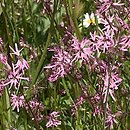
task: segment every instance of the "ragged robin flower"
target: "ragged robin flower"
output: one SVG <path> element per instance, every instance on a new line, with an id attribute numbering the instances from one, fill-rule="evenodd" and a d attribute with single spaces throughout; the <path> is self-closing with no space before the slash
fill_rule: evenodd
<path id="1" fill-rule="evenodd" d="M 25 100 L 23 95 L 19 96 L 15 95 L 16 94 L 11 94 L 11 102 L 12 110 L 17 109 L 17 112 L 19 112 L 19 108 L 23 107 L 25 102 Z"/>
<path id="2" fill-rule="evenodd" d="M 60 115 L 59 116 L 59 112 L 55 111 L 52 112 L 52 114 L 51 112 L 47 118 L 48 118 L 48 121 L 46 125 L 47 128 L 52 127 L 58 127 L 56 126 L 61 125 L 61 121 L 57 119 Z"/>

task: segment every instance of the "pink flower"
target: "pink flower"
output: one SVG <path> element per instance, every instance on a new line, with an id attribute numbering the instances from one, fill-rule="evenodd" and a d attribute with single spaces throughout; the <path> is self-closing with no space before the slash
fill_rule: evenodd
<path id="1" fill-rule="evenodd" d="M 77 111 L 79 107 L 80 108 L 82 104 L 83 104 L 85 100 L 83 96 L 80 96 L 77 100 L 75 104 L 74 103 L 74 108 L 72 110 L 73 113 L 71 114 L 74 115 L 76 111 L 76 109 Z"/>
<path id="2" fill-rule="evenodd" d="M 16 42 L 15 45 L 15 50 L 10 46 L 9 46 L 13 53 L 10 54 L 13 54 L 19 57 L 20 56 L 20 52 L 21 52 L 23 48 L 20 50 L 18 50 L 18 46 Z"/>
<path id="3" fill-rule="evenodd" d="M 7 63 L 7 56 L 3 54 L 0 54 L 0 60 L 5 66 Z"/>
<path id="4" fill-rule="evenodd" d="M 111 113 L 111 109 L 109 107 L 107 103 L 107 114 L 106 112 L 107 116 L 105 123 L 105 128 L 110 127 L 110 130 L 113 130 L 113 126 L 116 122 L 117 125 L 117 122 L 115 118 L 117 116 Z"/>
<path id="5" fill-rule="evenodd" d="M 128 30 L 126 31 L 130 32 L 130 25 L 127 23 L 125 21 L 122 17 L 121 19 L 119 15 L 116 15 L 115 18 L 118 22 L 120 26 L 119 25 L 120 28 L 123 27 L 123 29 Z M 128 13 L 127 10 L 126 13 Z"/>
<path id="6" fill-rule="evenodd" d="M 22 95 L 23 96 L 18 96 L 14 94 L 11 94 L 11 105 L 13 108 L 12 109 L 13 111 L 16 107 L 17 111 L 18 112 L 19 112 L 19 108 L 24 106 L 25 102 L 24 96 Z"/>
<path id="7" fill-rule="evenodd" d="M 120 41 L 119 42 L 119 49 L 122 51 L 128 51 L 128 50 L 130 47 L 130 35 L 128 36 L 121 37 Z"/>
<path id="8" fill-rule="evenodd" d="M 22 73 L 17 69 L 16 69 L 14 64 L 12 64 L 12 69 L 9 74 L 7 80 L 8 81 L 4 84 L 2 85 L 5 86 L 6 86 L 10 84 L 10 88 L 13 86 L 17 89 L 20 84 L 20 81 L 23 80 L 29 81 L 29 78 L 23 77 L 23 73 Z"/>
<path id="9" fill-rule="evenodd" d="M 104 128 L 106 128 L 110 126 L 110 130 L 113 130 L 113 127 L 114 123 L 118 123 L 117 122 L 115 119 L 115 115 L 109 114 L 106 119 L 106 123 L 105 121 L 106 125 L 106 127 Z"/>
<path id="10" fill-rule="evenodd" d="M 105 12 L 106 14 L 108 12 L 110 7 L 111 7 L 112 1 L 110 0 L 100 0 L 101 4 L 100 2 L 100 6 L 98 6 L 99 10 L 98 12 L 102 14 L 103 13 Z"/>
<path id="11" fill-rule="evenodd" d="M 102 61 L 98 61 L 97 63 L 96 70 L 98 73 L 100 72 L 101 79 L 100 80 L 104 82 L 100 82 L 102 83 L 98 85 L 103 87 L 100 87 L 100 90 L 102 94 L 101 94 L 103 97 L 103 103 L 107 102 L 106 101 L 107 96 L 111 96 L 111 97 L 114 101 L 116 100 L 114 96 L 115 94 L 115 92 L 118 88 L 122 81 L 122 79 L 120 77 L 118 68 L 120 65 L 119 63 L 118 66 L 115 66 L 113 62 L 113 65 L 110 64 L 108 67 L 108 64 L 106 62 Z"/>
<path id="12" fill-rule="evenodd" d="M 35 99 L 31 101 L 30 100 L 29 104 L 32 110 L 34 111 L 34 109 L 37 110 L 35 109 L 39 109 L 41 112 L 43 108 L 42 103 L 41 103 L 37 101 L 39 100 Z"/>
<path id="13" fill-rule="evenodd" d="M 46 125 L 47 128 L 52 127 L 58 127 L 56 126 L 61 125 L 61 121 L 56 118 L 60 116 L 59 113 L 59 112 L 54 111 L 47 117 L 48 119 L 48 121 Z"/>
<path id="14" fill-rule="evenodd" d="M 110 34 L 106 34 L 105 36 L 102 35 L 98 36 L 98 40 L 97 43 L 99 45 L 100 51 L 104 52 L 103 53 L 109 52 L 114 49 L 111 48 L 114 48 L 114 42 L 112 38 L 114 37 L 110 37 L 109 38 Z"/>
<path id="15" fill-rule="evenodd" d="M 20 58 L 20 60 L 19 58 L 15 66 L 15 68 L 17 68 L 18 70 L 22 70 L 23 74 L 24 72 L 24 70 L 29 68 L 29 64 L 28 63 L 24 58 Z"/>
<path id="16" fill-rule="evenodd" d="M 4 88 L 1 84 L 0 82 L 0 96 L 2 96 Z"/>
<path id="17" fill-rule="evenodd" d="M 117 90 L 119 85 L 120 85 L 122 80 L 123 79 L 119 78 L 118 72 L 117 74 L 116 69 L 118 68 L 114 67 L 113 67 L 111 71 L 112 71 L 110 76 L 107 69 L 106 70 L 104 81 L 103 93 L 104 97 L 104 102 L 103 100 L 104 104 L 106 102 L 107 94 L 107 92 L 109 96 L 110 95 L 115 102 L 115 99 L 114 94 L 115 90 Z M 109 86 L 109 90 L 108 88 Z"/>
<path id="18" fill-rule="evenodd" d="M 39 102 L 36 98 L 34 99 L 28 102 L 30 103 L 27 104 L 26 105 L 26 109 L 28 113 L 30 110 L 29 108 L 30 106 L 31 110 L 35 116 L 36 120 L 39 122 L 41 122 L 43 120 L 42 109 L 43 111 L 43 106 L 41 102 Z M 34 120 L 34 118 L 31 119 Z M 29 104 L 29 106 L 27 105 Z"/>
<path id="19" fill-rule="evenodd" d="M 55 48 L 50 50 L 50 51 L 54 51 L 54 56 L 52 57 L 51 64 L 43 68 L 50 69 L 51 73 L 51 74 L 48 79 L 50 82 L 53 82 L 57 80 L 58 78 L 63 77 L 65 76 L 63 75 L 68 75 L 66 74 L 70 71 L 71 67 L 71 57 L 68 52 L 63 50 L 63 49 L 57 47 Z"/>
<path id="20" fill-rule="evenodd" d="M 106 53 L 114 53 L 118 51 L 120 52 L 124 51 L 128 51 L 128 50 L 130 47 L 130 36 L 126 36 L 126 35 L 121 37 L 115 41 L 114 38 L 114 33 L 113 33 L 109 30 L 107 30 L 103 33 L 105 34 L 96 35 L 96 33 L 92 34 L 91 32 L 90 34 L 91 38 L 91 42 L 89 42 L 89 45 L 94 53 L 94 51 L 99 53 L 101 52 Z"/>
<path id="21" fill-rule="evenodd" d="M 93 105 L 93 110 L 94 108 L 93 112 L 93 116 L 102 115 L 103 115 L 103 109 L 100 103 L 101 101 L 101 99 L 98 93 L 96 93 L 91 99 L 91 101 Z"/>
<path id="22" fill-rule="evenodd" d="M 120 3 L 120 1 L 116 3 L 115 3 L 111 0 L 100 0 L 99 4 L 101 5 L 98 6 L 99 10 L 98 12 L 102 14 L 103 13 L 107 14 L 111 8 L 113 8 L 117 6 L 121 6 L 125 4 L 124 3 Z"/>
<path id="23" fill-rule="evenodd" d="M 99 39 L 98 34 L 97 36 L 95 31 L 93 34 L 90 32 L 90 36 L 92 36 L 90 38 L 91 42 L 89 42 L 89 46 L 90 46 L 93 52 L 97 52 L 95 51 L 99 52 L 100 50 L 100 43 L 98 41 L 98 37 Z M 98 42 L 98 43 L 97 44 L 97 42 Z"/>
<path id="24" fill-rule="evenodd" d="M 99 35 L 96 35 L 95 31 L 93 35 L 91 32 L 90 36 L 91 34 L 91 38 L 92 42 L 89 42 L 89 45 L 94 52 L 99 52 L 97 53 L 102 52 L 104 53 L 111 52 L 114 50 L 115 44 L 113 38 L 114 35 L 108 30 L 108 32 L 106 31 L 105 30 L 104 35 L 100 33 Z"/>
<path id="25" fill-rule="evenodd" d="M 74 57 L 72 61 L 77 61 L 81 59 L 83 61 L 88 61 L 89 57 L 91 57 L 93 52 L 92 51 L 90 47 L 88 45 L 90 44 L 88 44 L 90 41 L 86 39 L 83 39 L 80 43 L 77 38 L 73 37 L 71 46 L 72 46 L 74 53 L 73 55 Z"/>
<path id="26" fill-rule="evenodd" d="M 112 16 L 108 15 L 107 17 L 106 15 L 104 19 L 104 16 L 101 20 L 100 18 L 102 24 L 104 25 L 103 31 L 109 32 L 110 35 L 112 33 L 114 35 L 116 30 L 117 33 L 118 30 L 114 23 L 114 19 L 115 17 L 113 14 Z"/>
<path id="27" fill-rule="evenodd" d="M 103 110 L 101 106 L 100 105 L 96 105 L 95 104 L 94 109 L 93 115 L 95 116 L 99 115 L 103 115 Z"/>

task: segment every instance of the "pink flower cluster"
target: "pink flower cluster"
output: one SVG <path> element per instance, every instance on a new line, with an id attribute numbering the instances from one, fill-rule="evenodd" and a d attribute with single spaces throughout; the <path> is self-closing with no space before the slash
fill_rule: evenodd
<path id="1" fill-rule="evenodd" d="M 20 50 L 18 50 L 18 47 L 16 43 L 15 45 L 15 49 L 17 50 L 14 50 L 10 45 L 10 47 L 13 52 L 14 53 L 10 53 L 16 55 L 18 59 L 16 63 L 17 64 L 12 63 L 12 67 L 7 63 L 7 59 L 4 58 L 3 60 L 1 56 L 1 58 L 4 64 L 9 66 L 8 69 L 9 69 L 8 72 L 8 76 L 6 80 L 4 82 L 3 86 L 11 85 L 10 86 L 10 88 L 15 87 L 17 89 L 20 85 L 20 81 L 23 80 L 29 81 L 29 78 L 28 77 L 24 77 L 25 71 L 25 70 L 29 68 L 29 65 L 27 61 L 21 57 L 20 52 L 22 49 Z"/>
<path id="2" fill-rule="evenodd" d="M 52 112 L 52 114 L 51 112 L 47 118 L 48 118 L 48 121 L 46 125 L 47 128 L 52 127 L 58 127 L 56 126 L 61 125 L 61 121 L 57 119 L 60 115 L 59 116 L 59 112 L 55 111 Z"/>
<path id="3" fill-rule="evenodd" d="M 115 114 L 112 114 L 110 108 L 108 108 L 107 111 L 107 117 L 105 122 L 106 124 L 105 123 L 106 127 L 105 128 L 109 127 L 110 125 L 110 130 L 114 129 L 113 128 L 114 123 L 118 124 L 117 123 L 117 122 L 115 118 L 116 117 Z"/>
<path id="4" fill-rule="evenodd" d="M 43 110 L 43 106 L 41 102 L 39 102 L 35 97 L 34 99 L 29 101 L 27 105 L 27 102 L 25 107 L 28 112 L 30 112 L 31 109 L 32 120 L 34 120 L 34 117 L 36 121 L 41 122 L 43 120 L 43 116 L 42 112 Z M 32 114 L 33 112 L 33 116 Z"/>
<path id="5" fill-rule="evenodd" d="M 6 55 L 2 54 L 0 54 L 0 60 L 5 66 L 7 63 L 7 59 Z"/>
<path id="6" fill-rule="evenodd" d="M 12 110 L 15 110 L 16 109 L 18 113 L 20 110 L 20 108 L 22 108 L 26 109 L 28 113 L 30 112 L 32 116 L 32 120 L 34 120 L 34 118 L 39 122 L 43 120 L 43 116 L 42 113 L 43 107 L 42 103 L 38 102 L 38 100 L 36 99 L 34 99 L 30 101 L 27 103 L 27 101 L 25 101 L 25 99 L 23 95 L 20 95 L 18 96 L 14 94 L 11 94 L 11 102 Z"/>
<path id="7" fill-rule="evenodd" d="M 87 62 L 92 55 L 93 52 L 89 46 L 89 44 L 88 44 L 90 41 L 84 38 L 80 43 L 77 38 L 73 37 L 71 46 L 73 51 L 73 60 L 71 61 L 77 61 L 81 60 L 81 62 L 84 62 L 82 61 Z"/>
<path id="8" fill-rule="evenodd" d="M 50 49 L 50 51 L 54 51 L 54 56 L 52 57 L 51 64 L 43 68 L 49 69 L 51 70 L 51 74 L 48 79 L 49 81 L 53 82 L 57 80 L 58 78 L 63 77 L 64 77 L 64 75 L 68 74 L 71 69 L 71 63 L 72 65 L 71 61 L 71 57 L 68 52 L 63 50 L 63 49 L 59 47 L 55 47 L 54 49 Z"/>
<path id="9" fill-rule="evenodd" d="M 11 103 L 12 109 L 13 111 L 16 107 L 17 111 L 18 112 L 19 112 L 19 108 L 21 108 L 25 106 L 25 100 L 23 95 L 19 96 L 15 95 L 16 94 L 11 94 Z"/>
<path id="10" fill-rule="evenodd" d="M 104 99 L 103 102 L 104 104 L 106 101 L 107 95 L 110 95 L 114 101 L 116 100 L 114 96 L 115 91 L 117 90 L 122 81 L 122 80 L 119 75 L 119 70 L 117 69 L 121 66 L 120 65 L 116 66 L 116 63 L 111 64 L 113 65 L 107 63 L 103 61 L 97 61 L 96 64 L 95 68 L 96 68 L 95 70 L 98 74 L 100 71 L 100 81 L 102 81 L 102 84 L 97 84 L 103 87 L 99 89 L 99 92 L 102 93 L 103 99 Z"/>
<path id="11" fill-rule="evenodd" d="M 95 94 L 95 96 L 91 98 L 91 102 L 93 107 L 94 112 L 93 110 L 93 115 L 95 116 L 99 115 L 97 116 L 103 116 L 104 114 L 104 108 L 103 108 L 101 100 L 103 100 L 101 98 L 101 94 L 100 96 L 97 92 L 97 94 Z M 113 129 L 114 122 L 115 123 L 117 123 L 116 119 L 114 118 L 116 118 L 115 114 L 112 114 L 111 109 L 110 109 L 108 104 L 107 103 L 106 117 L 105 124 L 106 122 L 105 126 L 106 124 L 105 128 L 109 127 L 109 125 L 111 130 Z"/>
<path id="12" fill-rule="evenodd" d="M 88 42 L 90 42 L 86 39 L 83 39 L 80 43 L 79 40 L 75 37 L 73 35 L 73 39 L 72 39 L 70 48 L 68 48 L 65 50 L 61 47 L 55 47 L 54 49 L 50 49 L 50 51 L 54 51 L 54 56 L 52 57 L 51 64 L 43 68 L 50 69 L 51 71 L 51 73 L 48 79 L 49 81 L 53 82 L 57 80 L 58 78 L 63 77 L 68 74 L 69 74 L 69 73 L 73 67 L 72 67 L 74 63 L 80 60 L 82 62 L 80 63 L 85 62 L 85 63 L 89 62 L 89 58 L 92 58 L 92 53 L 94 52 L 92 52 L 90 47 L 88 46 Z"/>
<path id="13" fill-rule="evenodd" d="M 19 86 L 20 88 L 21 82 L 22 80 L 29 81 L 29 78 L 28 77 L 24 77 L 25 75 L 26 70 L 29 69 L 29 65 L 27 61 L 22 57 L 21 52 L 23 49 L 23 48 L 19 50 L 18 48 L 18 44 L 15 43 L 15 47 L 14 49 L 10 46 L 9 46 L 11 53 L 10 52 L 10 57 L 6 55 L 3 53 L 0 54 L 0 60 L 3 65 L 3 69 L 4 71 L 2 72 L 4 76 L 0 81 L 0 95 L 2 95 L 2 91 L 3 91 L 5 87 L 9 85 L 10 90 L 11 89 L 10 96 L 11 95 L 11 100 L 12 104 L 11 104 L 13 107 L 13 111 L 16 107 L 17 109 L 18 113 L 19 112 L 19 108 L 22 107 L 23 107 L 25 100 L 24 101 L 24 96 L 20 95 L 15 95 L 16 92 L 15 92 L 16 88 L 18 93 Z M 2 44 L 2 48 L 3 52 L 5 48 L 4 49 L 4 44 Z M 3 43 L 2 39 L 1 38 L 2 43 Z M 15 93 L 14 94 L 11 94 L 11 93 Z M 15 58 L 17 59 L 14 59 Z"/>
<path id="14" fill-rule="evenodd" d="M 116 92 L 121 84 L 122 82 L 121 74 L 120 69 L 125 59 L 125 53 L 129 51 L 130 47 L 130 27 L 128 23 L 129 14 L 130 10 L 125 6 L 125 4 L 120 1 L 115 3 L 111 0 L 96 0 L 97 10 L 95 15 L 98 15 L 100 18 L 100 22 L 96 30 L 90 33 L 90 38 L 84 38 L 80 41 L 74 36 L 68 32 L 63 39 L 62 42 L 64 42 L 61 47 L 56 47 L 53 49 L 54 53 L 50 65 L 43 68 L 49 69 L 49 76 L 48 81 L 53 82 L 64 76 L 68 76 L 73 73 L 76 68 L 78 73 L 80 67 L 84 70 L 84 66 L 87 66 L 90 73 L 94 72 L 97 77 L 97 82 L 96 84 L 98 89 L 96 90 L 95 94 L 91 100 L 92 100 L 94 112 L 92 113 L 95 115 L 104 115 L 104 109 L 102 106 L 106 103 L 108 106 L 108 97 L 116 102 Z M 109 125 L 112 130 L 114 123 L 117 123 L 115 116 L 111 111 L 109 105 L 107 108 L 106 129 Z M 76 103 L 75 108 L 76 109 L 84 102 L 84 98 L 81 97 Z M 76 63 L 81 63 L 79 68 Z M 121 14 L 127 14 L 125 16 Z"/>
<path id="15" fill-rule="evenodd" d="M 82 96 L 80 96 L 77 100 L 75 104 L 73 106 L 72 110 L 72 114 L 73 116 L 76 112 L 82 105 L 85 101 L 84 97 Z"/>

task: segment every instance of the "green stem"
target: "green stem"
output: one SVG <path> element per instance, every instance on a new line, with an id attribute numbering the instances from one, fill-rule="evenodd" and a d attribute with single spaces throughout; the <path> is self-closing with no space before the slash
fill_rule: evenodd
<path id="1" fill-rule="evenodd" d="M 63 85 L 68 97 L 69 97 L 72 103 L 75 104 L 71 96 L 68 88 L 65 82 L 65 79 L 63 77 L 62 80 Z"/>
<path id="2" fill-rule="evenodd" d="M 25 100 L 30 112 L 32 115 L 34 119 L 34 125 L 36 129 L 36 130 L 40 130 L 40 127 L 35 114 L 32 110 L 30 106 L 28 101 L 27 100 L 25 96 L 24 96 Z M 27 124 L 27 122 L 25 120 L 25 124 L 26 126 L 25 126 L 28 130 L 27 125 L 26 122 Z M 25 95 L 23 93 L 21 94 Z"/>
<path id="3" fill-rule="evenodd" d="M 40 73 L 43 66 L 43 63 L 46 57 L 47 49 L 49 45 L 51 38 L 51 33 L 49 32 L 46 44 L 43 51 L 41 58 L 37 67 L 36 72 L 32 80 L 32 82 L 28 91 L 27 92 L 27 96 L 30 96 L 32 92 L 31 92 L 34 84 L 35 84 L 38 77 Z"/>
<path id="4" fill-rule="evenodd" d="M 15 14 L 14 10 L 15 12 L 14 7 L 14 0 L 11 5 L 12 7 L 12 20 L 14 24 L 14 30 L 13 31 L 16 37 L 16 41 L 19 42 L 19 38 L 17 26 L 16 23 Z M 10 19 L 10 23 L 13 23 L 11 21 Z M 8 14 L 7 13 L 7 15 L 8 15 Z M 8 16 L 8 18 L 9 18 L 9 17 Z"/>
<path id="5" fill-rule="evenodd" d="M 3 30 L 4 28 L 4 40 L 7 41 L 6 47 L 7 51 L 8 61 L 9 65 L 12 66 L 12 61 L 10 55 L 10 50 L 9 45 L 13 46 L 12 38 L 11 38 L 8 25 L 7 18 L 8 18 L 7 15 L 6 11 L 6 7 L 4 7 L 1 3 L 1 5 L 3 12 L 4 26 Z"/>
<path id="6" fill-rule="evenodd" d="M 36 33 L 35 22 L 35 18 L 33 14 L 31 5 L 30 0 L 27 0 L 28 2 L 30 14 L 32 22 L 32 30 L 34 43 L 36 46 L 37 41 L 36 43 Z"/>
<path id="7" fill-rule="evenodd" d="M 22 2 L 22 20 L 24 33 L 24 37 L 25 43 L 27 41 L 28 37 L 27 27 L 26 16 L 27 12 L 26 14 L 26 6 L 27 2 L 28 1 L 24 0 Z"/>
<path id="8" fill-rule="evenodd" d="M 56 86 L 54 86 L 54 110 L 56 111 L 57 102 L 56 99 L 57 94 L 56 93 Z"/>
<path id="9" fill-rule="evenodd" d="M 24 128 L 26 130 L 28 130 L 28 122 L 26 114 L 25 115 Z"/>
<path id="10" fill-rule="evenodd" d="M 67 17 L 67 21 L 70 26 L 70 17 L 67 6 L 66 0 L 63 0 L 63 2 L 65 9 Z"/>
<path id="11" fill-rule="evenodd" d="M 73 0 L 67 0 L 69 10 L 69 14 L 72 14 L 72 8 Z"/>
<path id="12" fill-rule="evenodd" d="M 77 19 L 74 13 L 73 17 L 73 21 L 75 26 L 76 35 L 81 42 L 82 38 L 78 25 Z"/>
<path id="13" fill-rule="evenodd" d="M 3 103 L 2 101 L 3 105 L 3 109 L 4 108 L 3 110 L 2 119 L 2 130 L 8 130 L 10 128 L 11 118 L 11 114 L 10 105 L 10 101 L 7 89 L 6 87 L 5 90 L 3 94 L 3 101 L 2 99 Z"/>
<path id="14" fill-rule="evenodd" d="M 73 5 L 73 1 L 71 0 L 68 1 L 69 12 L 71 17 L 70 16 L 70 20 L 72 16 L 72 21 L 71 21 L 73 25 L 74 23 L 74 27 L 76 34 L 77 37 L 81 42 L 82 38 L 78 25 L 77 18 L 75 12 L 75 10 L 74 12 L 72 5 L 73 7 L 72 3 Z"/>

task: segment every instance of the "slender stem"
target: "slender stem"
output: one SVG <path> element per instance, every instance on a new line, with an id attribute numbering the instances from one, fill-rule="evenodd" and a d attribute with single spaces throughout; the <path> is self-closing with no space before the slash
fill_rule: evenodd
<path id="1" fill-rule="evenodd" d="M 65 79 L 63 77 L 62 81 L 63 85 L 68 97 L 69 97 L 72 103 L 75 104 L 71 96 L 68 88 L 65 82 Z"/>
<path id="2" fill-rule="evenodd" d="M 27 96 L 29 96 L 30 98 L 30 96 L 32 92 L 31 93 L 32 89 L 32 88 L 36 81 L 40 73 L 43 66 L 44 61 L 46 57 L 47 49 L 49 45 L 51 38 L 51 33 L 49 32 L 46 44 L 44 48 L 44 50 L 42 54 L 41 58 L 37 67 L 36 72 L 32 80 L 32 82 L 28 91 L 27 92 Z"/>
<path id="3" fill-rule="evenodd" d="M 69 13 L 70 18 L 69 16 L 70 19 L 69 20 L 70 24 L 72 24 L 72 27 L 73 25 L 76 33 L 76 35 L 80 41 L 82 38 L 78 25 L 77 18 L 75 12 L 75 10 L 74 12 L 72 5 L 73 7 L 72 3 L 73 5 L 73 1 L 71 0 L 70 0 L 67 2 L 68 4 L 69 11 L 66 12 Z M 65 4 L 65 3 L 64 2 L 64 4 Z M 67 15 L 68 15 L 68 14 L 67 13 Z"/>
<path id="4" fill-rule="evenodd" d="M 24 128 L 26 130 L 28 130 L 28 123 L 27 116 L 25 115 Z"/>
<path id="5" fill-rule="evenodd" d="M 76 35 L 81 42 L 82 38 L 78 25 L 77 19 L 75 15 L 75 12 L 73 16 L 73 20 L 75 27 Z"/>
<path id="6" fill-rule="evenodd" d="M 103 126 L 103 130 L 107 129 L 105 127 L 106 116 L 107 114 L 106 111 L 107 113 L 107 108 L 108 98 L 110 86 L 111 72 L 112 65 L 111 67 L 109 63 L 108 68 L 108 74 L 109 78 L 108 81 L 108 85 L 106 97 L 106 100 L 104 104 L 104 117 Z"/>
<path id="7" fill-rule="evenodd" d="M 8 26 L 7 17 L 6 13 L 7 15 L 6 11 L 6 7 L 3 6 L 1 2 L 1 6 L 3 11 L 3 14 L 4 24 L 5 22 L 4 27 L 5 31 L 4 29 L 5 33 L 5 36 L 4 34 L 5 38 L 4 38 L 6 42 L 7 39 L 7 43 L 6 46 L 7 50 L 8 62 L 11 67 L 12 65 L 12 61 L 10 55 L 10 50 L 9 46 L 10 44 L 13 45 L 12 41 L 9 30 Z"/>
<path id="8" fill-rule="evenodd" d="M 26 98 L 25 96 L 25 98 L 26 102 L 31 113 L 34 118 L 34 124 L 36 128 L 36 130 L 40 130 L 39 125 L 37 121 L 36 116 L 33 112 Z"/>
<path id="9" fill-rule="evenodd" d="M 10 101 L 7 89 L 6 87 L 5 90 L 3 94 L 3 101 L 2 99 L 3 103 L 2 101 L 3 105 L 3 109 L 4 108 L 3 110 L 2 119 L 2 130 L 8 130 L 10 126 L 11 122 L 11 114 L 10 105 Z"/>
<path id="10" fill-rule="evenodd" d="M 26 15 L 26 8 L 27 0 L 23 0 L 22 3 L 22 20 L 24 32 L 24 37 L 25 41 L 27 41 L 28 35 L 27 28 Z"/>
<path id="11" fill-rule="evenodd" d="M 57 101 L 56 98 L 57 95 L 56 94 L 56 86 L 54 86 L 54 108 L 56 112 Z"/>
<path id="12" fill-rule="evenodd" d="M 70 18 L 69 20 L 70 17 L 67 6 L 66 0 L 63 0 L 63 2 L 65 9 L 67 17 L 67 21 L 70 26 Z"/>
<path id="13" fill-rule="evenodd" d="M 19 42 L 19 35 L 18 35 L 18 30 L 16 25 L 15 13 L 14 12 L 15 10 L 14 10 L 14 1 L 13 0 L 11 6 L 12 6 L 12 20 L 14 24 L 14 30 L 13 30 L 16 36 L 16 41 Z M 9 22 L 12 23 L 12 22 Z M 8 18 L 9 19 L 9 17 Z M 10 21 L 11 21 L 11 20 Z"/>
<path id="14" fill-rule="evenodd" d="M 37 41 L 36 43 L 36 33 L 35 22 L 35 18 L 34 18 L 31 5 L 30 0 L 27 0 L 28 2 L 30 14 L 32 22 L 32 29 L 33 27 L 32 31 L 33 35 L 33 39 L 36 46 Z"/>

